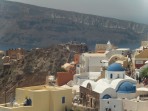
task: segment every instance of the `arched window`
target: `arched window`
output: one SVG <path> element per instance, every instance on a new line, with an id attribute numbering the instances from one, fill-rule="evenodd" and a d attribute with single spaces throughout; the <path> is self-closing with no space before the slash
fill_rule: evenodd
<path id="1" fill-rule="evenodd" d="M 110 79 L 114 78 L 113 77 L 113 74 L 110 74 Z"/>
<path id="2" fill-rule="evenodd" d="M 88 89 L 92 90 L 92 87 L 90 83 L 88 83 L 87 86 Z"/>
<path id="3" fill-rule="evenodd" d="M 111 98 L 111 96 L 107 94 L 105 95 L 104 95 L 102 99 L 107 99 Z"/>

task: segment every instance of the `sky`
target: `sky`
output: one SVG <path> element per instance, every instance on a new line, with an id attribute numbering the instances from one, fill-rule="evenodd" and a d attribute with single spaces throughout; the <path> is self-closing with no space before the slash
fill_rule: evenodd
<path id="1" fill-rule="evenodd" d="M 60 9 L 69 11 L 73 11 L 83 13 L 97 15 L 107 17 L 115 18 L 123 20 L 127 20 L 136 22 L 141 23 L 148 24 L 148 0 L 8 0 L 10 1 L 14 1 L 21 2 L 29 4 L 31 4 L 39 6 L 52 8 L 56 9 Z"/>

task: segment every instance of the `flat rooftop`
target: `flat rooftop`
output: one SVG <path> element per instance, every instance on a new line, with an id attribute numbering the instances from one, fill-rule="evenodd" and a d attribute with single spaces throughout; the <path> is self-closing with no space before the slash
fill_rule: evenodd
<path id="1" fill-rule="evenodd" d="M 93 57 L 97 57 L 100 56 L 98 57 L 103 56 L 103 57 L 106 56 L 105 53 L 83 53 L 84 56 L 91 57 L 89 56 Z"/>
<path id="2" fill-rule="evenodd" d="M 57 86 L 53 86 L 45 85 L 42 85 L 38 86 L 32 86 L 28 87 L 16 88 L 22 90 L 35 91 L 53 91 L 66 90 L 71 88 L 66 88 Z"/>

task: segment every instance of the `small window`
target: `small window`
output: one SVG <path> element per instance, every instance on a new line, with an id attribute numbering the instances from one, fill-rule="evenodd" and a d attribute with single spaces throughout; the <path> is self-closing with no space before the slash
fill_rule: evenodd
<path id="1" fill-rule="evenodd" d="M 62 97 L 62 104 L 66 103 L 65 102 L 65 97 Z"/>
<path id="2" fill-rule="evenodd" d="M 117 78 L 119 78 L 120 77 L 118 73 Z"/>
<path id="3" fill-rule="evenodd" d="M 114 78 L 113 77 L 112 73 L 111 75 L 110 73 L 110 79 Z"/>
<path id="4" fill-rule="evenodd" d="M 89 83 L 88 82 L 87 87 L 89 90 L 92 90 L 91 84 Z"/>

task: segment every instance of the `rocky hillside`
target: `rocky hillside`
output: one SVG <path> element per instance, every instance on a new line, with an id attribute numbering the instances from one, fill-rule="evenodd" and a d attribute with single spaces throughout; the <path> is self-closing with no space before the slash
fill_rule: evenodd
<path id="1" fill-rule="evenodd" d="M 92 15 L 78 13 L 65 11 L 46 8 L 30 5 L 19 3 L 4 1 L 0 1 L 0 37 L 0 44 L 5 44 L 9 45 L 11 44 L 16 45 L 20 45 L 34 47 L 32 46 L 37 47 L 48 46 L 54 44 L 62 43 L 73 40 L 87 43 L 90 47 L 94 47 L 94 44 L 99 43 L 105 43 L 109 40 L 115 44 L 116 45 L 123 46 L 123 45 L 127 47 L 128 45 L 133 47 L 139 45 L 140 41 L 148 37 L 148 25 L 140 24 L 132 22 L 119 20 L 110 18 L 108 18 Z"/>
<path id="2" fill-rule="evenodd" d="M 5 67 L 1 66 L 0 69 L 0 98 L 1 96 L 0 103 L 3 102 L 4 102 L 5 93 L 5 89 L 6 89 L 7 101 L 10 101 L 14 96 L 14 92 L 16 87 L 20 87 L 38 85 L 45 84 L 46 77 L 48 74 L 48 70 L 49 72 L 50 70 L 51 74 L 56 75 L 57 70 L 58 71 L 62 71 L 61 66 L 62 65 L 68 61 L 73 59 L 73 55 L 76 53 L 80 53 L 88 51 L 87 50 L 87 46 L 84 44 L 59 44 L 61 45 L 57 45 L 49 47 L 50 48 L 33 49 L 30 51 L 28 53 L 27 51 L 24 59 L 18 62 L 14 61 L 12 63 L 11 67 Z"/>

